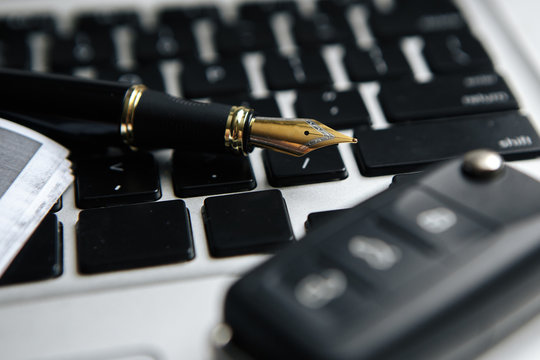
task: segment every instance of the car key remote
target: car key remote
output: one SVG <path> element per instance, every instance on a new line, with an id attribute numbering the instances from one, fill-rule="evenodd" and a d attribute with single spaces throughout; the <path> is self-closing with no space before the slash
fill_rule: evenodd
<path id="1" fill-rule="evenodd" d="M 314 230 L 296 245 L 289 247 L 249 273 L 232 286 L 225 299 L 224 320 L 233 335 L 229 348 L 239 349 L 250 358 L 261 359 L 458 359 L 474 357 L 540 310 L 540 183 L 503 163 L 498 154 L 485 150 L 477 150 L 393 186 Z"/>

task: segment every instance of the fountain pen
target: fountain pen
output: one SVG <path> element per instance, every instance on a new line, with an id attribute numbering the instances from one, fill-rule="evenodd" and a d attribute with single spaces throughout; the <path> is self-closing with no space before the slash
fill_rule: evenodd
<path id="1" fill-rule="evenodd" d="M 49 135 L 60 134 L 76 142 L 78 134 L 121 142 L 133 148 L 171 148 L 199 152 L 221 152 L 226 150 L 245 155 L 252 151 L 254 147 L 261 147 L 296 156 L 302 156 L 315 149 L 344 142 L 357 142 L 354 138 L 342 134 L 313 119 L 288 119 L 254 116 L 254 110 L 245 107 L 192 101 L 180 98 L 139 85 L 94 80 L 62 75 L 37 73 L 26 71 L 0 69 L 0 116 L 16 121 Z"/>

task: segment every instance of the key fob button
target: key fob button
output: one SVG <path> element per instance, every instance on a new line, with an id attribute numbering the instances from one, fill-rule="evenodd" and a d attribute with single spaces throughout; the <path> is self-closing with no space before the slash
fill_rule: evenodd
<path id="1" fill-rule="evenodd" d="M 351 275 L 366 283 L 377 292 L 391 292 L 400 287 L 404 286 L 420 272 L 427 264 L 432 262 L 422 248 L 415 248 L 408 244 L 393 233 L 385 229 L 386 225 L 374 216 L 360 221 L 357 226 L 341 234 L 337 234 L 334 241 L 319 243 L 321 253 L 333 261 L 339 262 Z"/>
<path id="2" fill-rule="evenodd" d="M 306 276 L 297 283 L 294 289 L 294 294 L 297 301 L 306 308 L 315 309 L 322 308 L 332 301 L 340 297 L 347 289 L 348 284 L 346 275 L 341 271 L 337 269 L 325 269 L 317 273 L 313 273 Z"/>
<path id="3" fill-rule="evenodd" d="M 367 237 L 359 235 L 350 239 L 348 243 L 348 248 L 349 252 L 353 257 L 364 260 L 372 269 L 384 271 L 390 269 L 400 261 L 402 256 L 401 250 L 397 247 L 391 245 L 379 239 Z"/>
<path id="4" fill-rule="evenodd" d="M 351 318 L 371 303 L 369 299 L 369 290 L 366 284 L 351 276 L 348 270 L 315 252 L 312 252 L 302 259 L 298 259 L 281 267 L 276 271 L 267 274 L 267 278 L 263 283 L 266 290 L 272 293 L 274 298 L 291 310 L 290 317 L 296 317 L 298 321 L 306 324 L 309 328 L 318 329 L 340 329 L 349 324 Z"/>
<path id="5" fill-rule="evenodd" d="M 381 214 L 382 218 L 399 233 L 407 237 L 413 237 L 419 245 L 424 245 L 431 249 L 454 252 L 471 240 L 488 234 L 491 229 L 489 223 L 473 212 L 455 208 L 450 204 L 418 188 L 412 188 L 405 192 L 390 205 L 382 209 Z"/>

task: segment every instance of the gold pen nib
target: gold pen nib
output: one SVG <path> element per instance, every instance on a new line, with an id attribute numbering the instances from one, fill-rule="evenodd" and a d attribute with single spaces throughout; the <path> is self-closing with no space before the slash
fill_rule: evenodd
<path id="1" fill-rule="evenodd" d="M 296 156 L 302 156 L 313 150 L 327 146 L 342 143 L 356 143 L 358 139 L 344 135 L 317 121 L 312 119 L 288 119 L 264 117 L 255 117 L 251 122 L 248 141 L 250 145 L 272 149 L 272 150 Z"/>

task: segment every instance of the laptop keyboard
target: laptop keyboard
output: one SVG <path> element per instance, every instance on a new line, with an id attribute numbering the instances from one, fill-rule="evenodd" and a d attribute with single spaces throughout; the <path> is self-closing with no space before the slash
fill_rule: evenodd
<path id="1" fill-rule="evenodd" d="M 21 282 L 62 281 L 64 261 L 67 257 L 78 273 L 70 276 L 69 284 L 102 273 L 195 263 L 208 248 L 210 258 L 227 258 L 239 255 L 271 253 L 299 238 L 291 224 L 290 208 L 302 208 L 302 196 L 295 196 L 295 191 L 321 182 L 329 185 L 318 190 L 325 199 L 345 190 L 339 185 L 351 177 L 371 177 L 418 171 L 427 164 L 456 156 L 475 148 L 495 148 L 509 160 L 528 159 L 540 155 L 540 139 L 526 116 L 520 113 L 518 102 L 479 40 L 475 38 L 457 8 L 449 1 L 428 2 L 419 0 L 397 2 L 394 8 L 362 1 L 319 1 L 305 5 L 292 2 L 245 3 L 225 12 L 215 6 L 169 6 L 158 10 L 150 24 L 142 21 L 142 14 L 129 9 L 103 13 L 79 12 L 61 26 L 54 15 L 0 16 L 0 64 L 5 67 L 30 69 L 136 83 L 193 99 L 254 107 L 258 115 L 311 117 L 358 137 L 358 144 L 325 149 L 299 159 L 261 150 L 259 158 L 241 158 L 226 154 L 187 153 L 178 151 L 130 152 L 114 149 L 73 148 L 72 157 L 76 179 L 73 188 L 45 220 L 0 282 L 6 286 Z M 193 272 L 180 266 L 170 274 L 156 273 L 157 278 L 194 277 L 209 263 L 206 258 Z M 76 240 L 63 255 L 63 232 Z M 192 221 L 203 222 L 205 234 L 192 232 Z M 343 153 L 351 151 L 356 162 L 344 164 Z M 328 217 L 311 215 L 309 226 Z M 343 207 L 339 204 L 329 209 L 309 209 L 307 213 Z M 202 207 L 191 198 L 204 199 Z M 290 188 L 286 201 L 281 193 Z M 205 273 L 221 272 L 219 267 Z"/>

